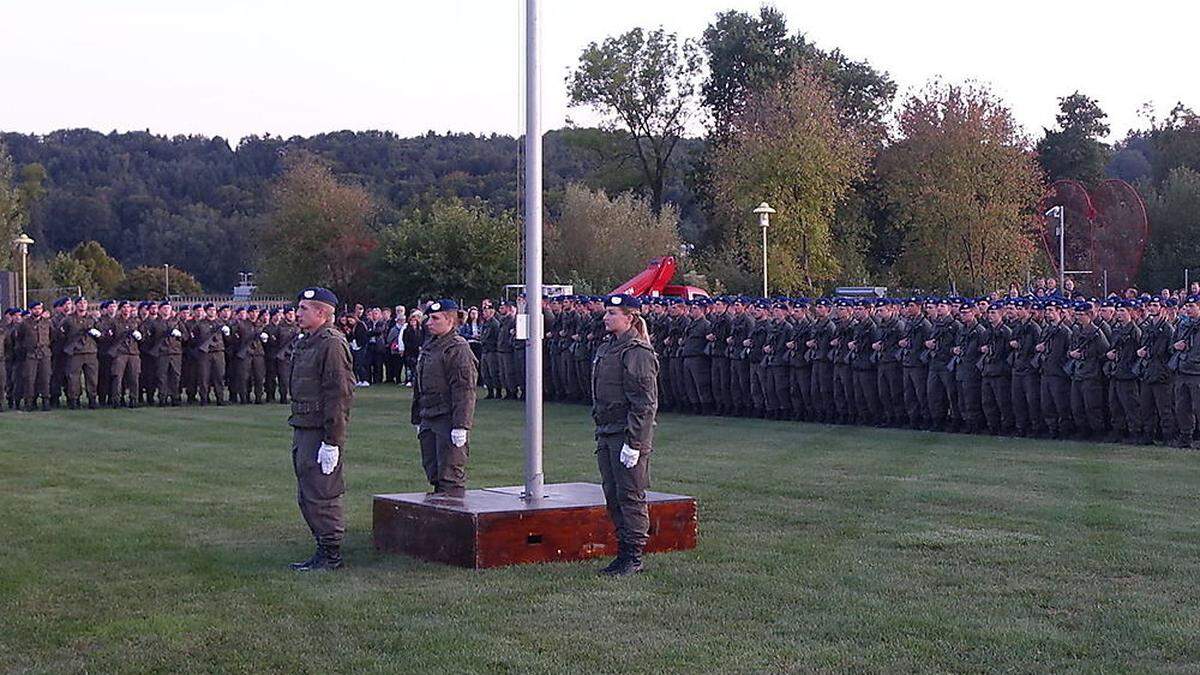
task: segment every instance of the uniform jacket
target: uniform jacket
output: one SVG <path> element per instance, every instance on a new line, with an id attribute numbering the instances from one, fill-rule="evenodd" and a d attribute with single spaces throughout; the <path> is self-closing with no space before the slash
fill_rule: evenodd
<path id="1" fill-rule="evenodd" d="M 452 428 L 471 429 L 476 400 L 477 362 L 468 342 L 453 330 L 446 334 L 430 340 L 421 347 L 416 366 L 411 417 L 412 424 L 419 424 L 423 421 L 449 415 Z"/>
<path id="2" fill-rule="evenodd" d="M 631 329 L 620 335 L 608 337 L 599 347 L 593 361 L 592 391 L 593 397 L 592 416 L 599 434 L 625 433 L 625 443 L 639 452 L 649 453 L 653 445 L 653 430 L 657 408 L 657 388 L 658 360 L 649 344 L 641 339 L 635 330 Z"/>
<path id="3" fill-rule="evenodd" d="M 1094 324 L 1086 328 L 1082 326 L 1072 334 L 1071 351 L 1082 351 L 1082 358 L 1074 359 L 1075 363 L 1070 372 L 1073 381 L 1080 381 L 1102 377 L 1102 365 L 1106 359 L 1105 354 L 1109 351 L 1110 345 L 1103 332 L 1098 325 Z"/>
<path id="4" fill-rule="evenodd" d="M 85 355 L 98 353 L 96 338 L 88 332 L 97 327 L 98 321 L 89 316 L 80 316 L 76 314 L 64 320 L 60 325 L 60 329 L 63 335 L 62 340 L 62 350 L 65 355 Z"/>
<path id="5" fill-rule="evenodd" d="M 1168 368 L 1168 363 L 1174 350 L 1172 346 L 1175 341 L 1174 337 L 1175 333 L 1173 325 L 1163 317 L 1156 321 L 1148 320 L 1142 324 L 1142 342 L 1141 346 L 1147 350 L 1147 356 L 1141 362 L 1141 381 L 1147 384 L 1165 384 L 1170 382 L 1172 378 L 1172 373 Z"/>
<path id="6" fill-rule="evenodd" d="M 289 424 L 295 428 L 323 429 L 323 441 L 330 445 L 344 448 L 354 389 L 354 381 L 350 350 L 344 335 L 329 323 L 310 334 L 298 339 L 288 377 L 292 397 Z"/>
<path id="7" fill-rule="evenodd" d="M 26 318 L 18 327 L 14 335 L 14 341 L 17 351 L 26 359 L 42 360 L 51 358 L 51 320 L 44 315 L 36 320 L 31 316 Z"/>

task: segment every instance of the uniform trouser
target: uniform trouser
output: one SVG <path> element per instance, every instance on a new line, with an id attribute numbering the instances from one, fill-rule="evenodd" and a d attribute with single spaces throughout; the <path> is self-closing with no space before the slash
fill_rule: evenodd
<path id="1" fill-rule="evenodd" d="M 876 368 L 868 370 L 852 370 L 854 386 L 854 398 L 853 411 L 861 423 L 869 423 L 873 424 L 882 421 L 880 395 L 878 388 L 878 373 Z"/>
<path id="2" fill-rule="evenodd" d="M 1174 404 L 1176 415 L 1179 435 L 1186 440 L 1190 440 L 1196 428 L 1197 420 L 1200 416 L 1200 375 L 1195 375 L 1178 373 L 1175 378 L 1174 389 Z"/>
<path id="3" fill-rule="evenodd" d="M 1070 380 L 1065 377 L 1049 376 L 1043 375 L 1041 379 L 1040 394 L 1041 414 L 1047 428 L 1053 433 L 1065 432 L 1070 434 L 1074 429 L 1074 418 L 1071 407 L 1071 389 Z"/>
<path id="4" fill-rule="evenodd" d="M 564 397 L 570 399 L 575 399 L 579 397 L 580 393 L 580 384 L 576 378 L 576 374 L 573 365 L 573 354 L 567 350 L 563 350 L 559 356 L 559 365 L 562 382 L 562 392 Z"/>
<path id="5" fill-rule="evenodd" d="M 490 390 L 498 390 L 501 386 L 500 376 L 498 371 L 499 363 L 498 353 L 493 351 L 483 353 L 483 357 L 481 363 L 481 377 L 486 388 Z M 556 365 L 555 370 L 558 370 Z"/>
<path id="6" fill-rule="evenodd" d="M 1140 430 L 1143 437 L 1153 437 L 1156 427 L 1160 430 L 1162 439 L 1171 441 L 1176 435 L 1176 421 L 1174 411 L 1174 405 L 1173 384 L 1169 382 L 1151 384 L 1142 382 L 1140 387 L 1138 408 L 1141 415 Z"/>
<path id="7" fill-rule="evenodd" d="M 235 361 L 236 372 L 234 376 L 235 390 L 239 399 L 244 403 L 248 403 L 252 388 L 256 400 L 262 400 L 265 376 L 265 361 L 263 356 L 251 354 L 244 357 L 238 357 Z"/>
<path id="8" fill-rule="evenodd" d="M 962 420 L 969 430 L 978 429 L 983 421 L 982 400 L 982 377 L 968 375 L 961 380 L 956 377 L 959 410 Z"/>
<path id="9" fill-rule="evenodd" d="M 264 390 L 266 398 L 269 402 L 275 400 L 278 386 L 279 375 L 277 361 L 273 355 L 267 354 L 265 360 L 265 375 Z"/>
<path id="10" fill-rule="evenodd" d="M 1138 408 L 1139 398 L 1139 385 L 1136 379 L 1118 379 L 1114 377 L 1109 382 L 1109 396 L 1110 420 L 1113 431 L 1131 435 L 1139 432 L 1142 421 Z"/>
<path id="11" fill-rule="evenodd" d="M 497 357 L 498 375 L 502 387 L 506 393 L 514 393 L 514 386 L 511 380 L 512 373 L 511 370 L 512 351 L 506 352 L 497 352 Z"/>
<path id="12" fill-rule="evenodd" d="M 26 400 L 31 401 L 40 395 L 44 400 L 48 400 L 50 392 L 51 366 L 51 358 L 48 354 L 42 357 L 28 357 L 24 359 L 22 371 L 23 379 L 23 394 Z"/>
<path id="13" fill-rule="evenodd" d="M 789 368 L 789 383 L 792 412 L 796 417 L 807 416 L 813 414 L 812 387 L 812 366 L 806 362 L 804 366 L 794 366 Z M 794 358 L 803 358 L 798 355 Z"/>
<path id="14" fill-rule="evenodd" d="M 669 363 L 672 370 L 671 377 L 672 386 L 674 387 L 674 396 L 676 401 L 682 404 L 686 404 L 690 401 L 688 393 L 686 369 L 684 365 L 684 357 L 677 355 L 670 357 Z"/>
<path id="15" fill-rule="evenodd" d="M 186 390 L 189 400 L 194 400 L 197 392 L 196 373 L 196 359 L 190 352 L 184 354 L 182 359 L 181 380 L 180 385 L 182 390 Z"/>
<path id="16" fill-rule="evenodd" d="M 878 364 L 877 384 L 882 410 L 886 418 L 894 424 L 906 418 L 903 387 L 903 374 L 901 365 L 897 362 L 887 362 Z"/>
<path id="17" fill-rule="evenodd" d="M 136 400 L 140 390 L 141 362 L 140 357 L 136 355 L 120 354 L 112 357 L 112 399 L 116 400 L 123 396 L 125 391 L 129 391 L 131 399 Z"/>
<path id="18" fill-rule="evenodd" d="M 710 357 L 701 355 L 699 356 L 690 356 L 682 358 L 685 374 L 685 383 L 689 401 L 694 406 L 710 406 L 713 400 Z"/>
<path id="19" fill-rule="evenodd" d="M 7 387 L 8 382 L 7 373 L 7 366 L 6 359 L 0 356 L 0 410 L 4 410 L 8 396 Z"/>
<path id="20" fill-rule="evenodd" d="M 922 366 L 902 367 L 902 395 L 905 412 L 910 423 L 914 425 L 920 424 L 928 416 L 928 401 L 927 397 L 928 377 L 928 368 Z"/>
<path id="21" fill-rule="evenodd" d="M 67 398 L 72 401 L 79 401 L 83 393 L 84 384 L 86 386 L 86 390 L 89 401 L 95 401 L 97 397 L 99 362 L 97 355 L 93 354 L 73 354 L 68 357 L 65 374 L 66 378 Z"/>
<path id="22" fill-rule="evenodd" d="M 509 365 L 512 370 L 512 374 L 511 379 L 513 386 L 523 394 L 525 385 L 526 353 L 524 346 L 516 346 L 509 361 Z M 590 385 L 586 384 L 583 386 L 587 387 Z"/>
<path id="23" fill-rule="evenodd" d="M 462 496 L 465 492 L 467 481 L 467 463 L 469 456 L 469 442 L 460 447 L 453 445 L 451 438 L 452 423 L 449 415 L 442 415 L 434 418 L 422 419 L 418 436 L 420 447 L 422 465 L 428 481 L 436 493 L 443 493 L 453 496 Z"/>
<path id="24" fill-rule="evenodd" d="M 767 399 L 767 409 L 790 414 L 791 410 L 791 379 L 790 374 L 791 368 L 787 365 L 770 366 L 766 369 Z"/>
<path id="25" fill-rule="evenodd" d="M 155 388 L 160 399 L 166 398 L 178 399 L 180 395 L 180 385 L 182 366 L 182 354 L 160 354 L 155 360 L 156 369 L 155 378 Z"/>
<path id="26" fill-rule="evenodd" d="M 833 403 L 833 364 L 827 361 L 814 361 L 812 368 L 812 379 L 811 390 L 813 402 L 813 406 L 818 414 L 823 420 L 828 421 L 833 415 L 835 411 Z"/>
<path id="27" fill-rule="evenodd" d="M 1088 431 L 1095 433 L 1104 430 L 1104 386 L 1100 377 L 1081 380 L 1071 380 L 1071 406 L 1072 414 L 1077 426 L 1085 427 Z"/>
<path id="28" fill-rule="evenodd" d="M 768 376 L 766 367 L 760 364 L 751 364 L 750 369 L 750 397 L 753 409 L 758 412 L 766 410 L 767 401 L 766 396 L 766 388 L 768 385 L 766 379 Z"/>
<path id="29" fill-rule="evenodd" d="M 842 420 L 847 420 L 852 412 L 851 407 L 854 400 L 854 391 L 852 370 L 848 364 L 834 364 L 832 379 L 832 398 L 834 413 Z"/>
<path id="30" fill-rule="evenodd" d="M 633 468 L 626 468 L 620 461 L 621 450 L 625 442 L 625 433 L 607 434 L 597 433 L 597 457 L 607 509 L 614 526 L 620 554 L 641 557 L 649 537 L 649 517 L 646 496 L 650 475 L 650 455 L 642 454 Z"/>
<path id="31" fill-rule="evenodd" d="M 318 459 L 318 453 L 324 437 L 323 429 L 295 428 L 293 434 L 292 459 L 297 482 L 297 499 L 300 511 L 319 546 L 340 546 L 344 537 L 345 523 L 343 504 L 344 487 L 343 470 L 345 448 L 340 449 L 341 458 L 332 472 L 327 475 L 322 472 Z"/>
<path id="32" fill-rule="evenodd" d="M 731 404 L 735 409 L 746 410 L 752 406 L 751 390 L 751 366 L 748 360 L 742 359 L 730 359 L 730 392 Z"/>
<path id="33" fill-rule="evenodd" d="M 208 403 L 210 399 L 210 389 L 217 402 L 225 402 L 225 352 L 209 352 L 200 354 L 197 363 L 197 379 L 202 403 Z"/>
<path id="34" fill-rule="evenodd" d="M 113 395 L 112 382 L 112 358 L 101 353 L 98 357 L 99 370 L 98 381 L 98 388 L 100 403 L 105 404 L 110 403 Z"/>
<path id="35" fill-rule="evenodd" d="M 573 364 L 575 372 L 576 381 L 584 384 L 581 387 L 581 396 L 584 401 L 591 401 L 591 369 L 592 363 L 590 359 L 588 360 L 575 359 Z"/>
<path id="36" fill-rule="evenodd" d="M 52 360 L 50 386 L 50 396 L 57 403 L 64 392 L 66 385 L 66 376 L 67 356 L 60 351 L 53 351 Z"/>
<path id="37" fill-rule="evenodd" d="M 993 434 L 1010 431 L 1013 427 L 1012 396 L 1012 386 L 1011 379 L 1007 374 L 997 376 L 984 376 L 982 384 L 982 394 L 981 401 L 984 414 L 989 429 Z"/>
<path id="38" fill-rule="evenodd" d="M 289 380 L 290 374 L 290 360 L 285 356 L 275 358 L 275 368 L 279 375 L 277 382 L 280 402 L 284 403 L 288 402 L 290 394 L 290 384 Z"/>
<path id="39" fill-rule="evenodd" d="M 142 354 L 140 358 L 140 363 L 139 372 L 143 373 L 147 376 L 140 378 L 140 392 L 145 393 L 145 400 L 148 402 L 152 399 L 156 391 L 157 384 L 157 380 L 155 376 L 157 372 L 157 357 Z"/>
<path id="40" fill-rule="evenodd" d="M 954 375 L 945 365 L 935 365 L 929 366 L 926 387 L 926 392 L 930 422 L 939 427 L 946 424 L 948 419 L 951 423 L 957 423 L 961 418 L 960 410 L 958 406 L 957 383 Z"/>
<path id="41" fill-rule="evenodd" d="M 1036 373 L 1014 373 L 1011 377 L 1011 402 L 1013 423 L 1018 433 L 1028 433 L 1041 429 L 1041 411 L 1039 391 L 1040 384 L 1039 377 Z"/>
<path id="42" fill-rule="evenodd" d="M 710 379 L 713 398 L 714 403 L 722 410 L 728 410 L 732 404 L 732 399 L 730 393 L 731 377 L 730 362 L 728 358 L 721 356 L 712 356 L 710 360 Z"/>

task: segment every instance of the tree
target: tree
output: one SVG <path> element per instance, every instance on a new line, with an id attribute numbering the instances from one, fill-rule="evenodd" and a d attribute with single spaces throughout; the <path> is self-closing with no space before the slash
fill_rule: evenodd
<path id="1" fill-rule="evenodd" d="M 905 237 L 898 265 L 904 284 L 924 288 L 956 287 L 962 293 L 988 291 L 1021 277 L 1031 268 L 1036 250 L 1032 228 L 1034 207 L 1042 192 L 1041 175 L 1009 110 L 985 88 L 932 84 L 906 101 L 899 116 L 900 139 L 885 151 L 879 162 L 882 188 L 893 207 Z"/>
<path id="2" fill-rule="evenodd" d="M 99 289 L 89 269 L 86 264 L 64 252 L 59 252 L 49 261 L 48 269 L 53 287 L 78 287 L 81 294 L 88 297 L 93 297 L 97 294 Z"/>
<path id="3" fill-rule="evenodd" d="M 1146 255 L 1140 274 L 1141 283 L 1148 288 L 1176 287 L 1182 283 L 1184 268 L 1196 269 L 1200 260 L 1200 172 L 1186 167 L 1178 167 L 1171 172 L 1161 188 L 1146 196 L 1148 217 L 1151 225 Z"/>
<path id="4" fill-rule="evenodd" d="M 589 105 L 608 117 L 607 127 L 627 132 L 649 193 L 652 210 L 658 214 L 664 199 L 664 188 L 671 158 L 694 112 L 698 76 L 701 66 L 701 57 L 696 44 L 690 40 L 679 42 L 675 34 L 668 34 L 661 28 L 646 33 L 639 27 L 619 36 L 607 38 L 600 44 L 592 42 L 582 52 L 578 67 L 567 79 L 569 100 L 572 106 Z"/>
<path id="5" fill-rule="evenodd" d="M 454 198 L 435 202 L 428 210 L 417 210 L 398 224 L 383 228 L 380 237 L 381 243 L 373 258 L 376 295 L 383 302 L 414 302 L 418 300 L 448 297 L 474 302 L 486 297 L 495 297 L 505 284 L 516 283 L 518 272 L 517 263 L 519 226 L 511 212 L 493 217 L 481 203 L 466 203 Z"/>
<path id="6" fill-rule="evenodd" d="M 1038 160 L 1048 180 L 1075 179 L 1089 185 L 1095 185 L 1105 177 L 1105 170 L 1113 150 L 1101 140 L 1110 132 L 1106 121 L 1107 115 L 1099 106 L 1098 102 L 1076 91 L 1071 95 L 1059 98 L 1060 111 L 1056 118 L 1060 129 L 1055 130 L 1045 129 L 1044 136 L 1037 146 Z"/>
<path id="7" fill-rule="evenodd" d="M 13 163 L 4 145 L 0 144 L 0 269 L 9 268 L 12 262 L 13 249 L 12 242 L 21 232 L 26 221 L 26 217 L 19 191 L 13 183 L 14 174 Z"/>
<path id="8" fill-rule="evenodd" d="M 290 160 L 289 168 L 270 189 L 271 214 L 258 239 L 262 265 L 260 278 L 264 287 L 281 292 L 289 292 L 311 285 L 325 285 L 342 297 L 349 298 L 364 291 L 368 278 L 367 261 L 379 242 L 368 225 L 375 212 L 374 200 L 364 188 L 339 182 L 327 165 L 310 155 L 304 154 Z"/>
<path id="9" fill-rule="evenodd" d="M 125 273 L 121 264 L 107 253 L 103 246 L 94 241 L 87 241 L 78 245 L 71 251 L 70 256 L 79 261 L 85 266 L 95 284 L 97 292 L 107 295 L 113 294 L 120 282 L 124 279 Z"/>
<path id="10" fill-rule="evenodd" d="M 169 274 L 170 294 L 175 295 L 195 295 L 202 292 L 202 286 L 193 276 L 182 270 L 159 267 L 141 266 L 129 271 L 116 290 L 116 295 L 121 298 L 159 300 L 164 299 Z"/>
<path id="11" fill-rule="evenodd" d="M 610 199 L 603 191 L 591 191 L 581 185 L 572 185 L 567 188 L 560 218 L 547 231 L 546 266 L 551 275 L 559 279 L 581 282 L 593 289 L 609 291 L 644 269 L 646 260 L 655 256 L 679 254 L 678 211 L 668 204 L 656 215 L 646 200 L 629 193 L 622 193 Z"/>
<path id="12" fill-rule="evenodd" d="M 749 102 L 730 118 L 730 138 L 714 150 L 712 160 L 714 203 L 720 218 L 727 224 L 726 244 L 737 251 L 754 270 L 762 266 L 758 223 L 751 212 L 760 201 L 766 201 L 778 211 L 770 220 L 768 259 L 774 289 L 811 292 L 838 278 L 844 267 L 835 254 L 833 230 L 837 209 L 866 168 L 867 150 L 859 133 L 843 123 L 830 83 L 805 66 L 798 66 L 787 79 L 751 96 Z"/>

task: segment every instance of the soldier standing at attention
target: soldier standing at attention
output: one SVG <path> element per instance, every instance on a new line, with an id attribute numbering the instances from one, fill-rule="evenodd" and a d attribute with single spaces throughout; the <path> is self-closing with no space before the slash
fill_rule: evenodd
<path id="1" fill-rule="evenodd" d="M 29 304 L 29 315 L 19 325 L 14 335 L 18 353 L 23 354 L 22 371 L 22 392 L 26 402 L 25 408 L 28 412 L 35 410 L 37 398 L 41 396 L 41 410 L 48 411 L 50 407 L 51 349 L 51 320 L 44 312 L 44 305 L 39 300 Z"/>
<path id="2" fill-rule="evenodd" d="M 156 383 L 153 388 L 157 395 L 157 403 L 159 407 L 170 406 L 176 407 L 180 405 L 180 389 L 182 369 L 183 348 L 187 333 L 187 329 L 175 315 L 172 305 L 165 301 L 158 304 L 158 313 L 157 318 L 149 320 L 145 326 L 150 332 L 148 337 L 154 345 L 155 358 L 153 362 L 156 369 L 153 376 Z"/>
<path id="3" fill-rule="evenodd" d="M 87 300 L 79 296 L 75 302 L 75 313 L 60 323 L 63 333 L 62 350 L 67 360 L 64 372 L 66 380 L 68 407 L 72 409 L 79 409 L 83 390 L 83 383 L 86 387 L 89 409 L 97 409 L 99 370 L 97 339 L 102 335 L 97 326 L 97 321 L 91 317 Z"/>
<path id="4" fill-rule="evenodd" d="M 292 459 L 297 482 L 297 497 L 300 510 L 316 541 L 317 550 L 307 561 L 290 564 L 296 571 L 335 570 L 343 566 L 341 550 L 345 527 L 342 498 L 345 491 L 340 451 L 345 444 L 354 389 L 354 377 L 349 345 L 344 335 L 334 327 L 333 318 L 338 301 L 332 291 L 314 286 L 300 292 L 297 319 L 301 333 L 296 345 L 288 378 L 292 395 L 289 424 L 293 429 Z"/>
<path id="5" fill-rule="evenodd" d="M 457 331 L 462 319 L 457 302 L 446 299 L 432 303 L 429 307 L 426 328 L 430 337 L 420 350 L 415 375 L 411 421 L 417 431 L 423 467 L 434 492 L 459 499 L 465 496 L 467 478 L 466 465 L 469 457 L 468 434 L 472 425 L 476 402 L 477 362 L 469 344 Z"/>
<path id="6" fill-rule="evenodd" d="M 605 299 L 604 325 L 608 335 L 596 352 L 592 379 L 593 401 L 592 415 L 596 426 L 597 456 L 608 512 L 616 530 L 618 542 L 618 556 L 600 573 L 615 576 L 627 576 L 641 571 L 643 551 L 649 536 L 649 520 L 645 494 L 649 484 L 649 464 L 657 406 L 657 381 L 658 361 L 650 344 L 646 325 L 640 314 L 640 303 L 634 296 L 614 295 Z"/>

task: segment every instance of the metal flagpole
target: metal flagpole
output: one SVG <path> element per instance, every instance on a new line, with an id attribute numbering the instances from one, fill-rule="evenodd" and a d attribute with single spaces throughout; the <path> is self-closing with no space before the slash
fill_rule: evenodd
<path id="1" fill-rule="evenodd" d="M 526 426 L 525 431 L 525 499 L 536 500 L 543 498 L 544 477 L 542 459 L 543 421 L 542 399 L 543 395 L 542 370 L 543 319 L 542 308 L 542 141 L 540 123 L 539 17 L 537 0 L 526 0 L 526 115 L 525 148 L 525 284 L 528 327 L 526 344 L 525 401 Z"/>

